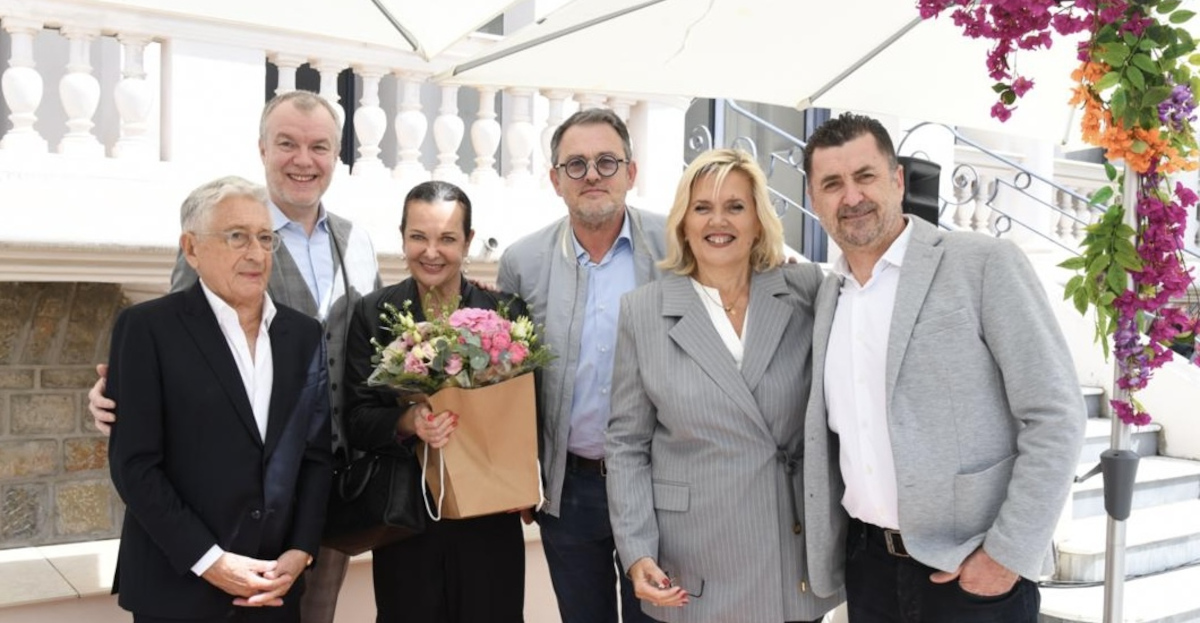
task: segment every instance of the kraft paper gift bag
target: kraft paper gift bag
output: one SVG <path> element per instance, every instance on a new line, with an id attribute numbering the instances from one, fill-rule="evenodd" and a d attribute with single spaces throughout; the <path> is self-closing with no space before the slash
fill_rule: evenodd
<path id="1" fill-rule="evenodd" d="M 429 508 L 430 518 L 467 518 L 536 506 L 541 502 L 540 471 L 538 463 L 534 374 L 528 373 L 500 383 L 479 388 L 447 388 L 430 395 L 429 401 L 435 413 L 449 410 L 459 415 L 458 426 L 447 444 L 439 451 L 422 444 L 418 451 L 436 512 Z"/>

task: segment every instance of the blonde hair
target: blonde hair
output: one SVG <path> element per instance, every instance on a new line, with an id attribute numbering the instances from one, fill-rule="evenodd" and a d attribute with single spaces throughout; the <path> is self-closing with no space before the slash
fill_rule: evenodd
<path id="1" fill-rule="evenodd" d="M 699 180 L 712 176 L 718 189 L 731 171 L 740 171 L 749 178 L 757 217 L 763 232 L 751 247 L 750 264 L 753 271 L 761 272 L 781 265 L 784 259 L 783 246 L 783 226 L 770 201 L 765 174 L 749 153 L 735 149 L 713 149 L 700 154 L 685 170 L 679 182 L 673 204 L 667 218 L 667 254 L 658 265 L 661 269 L 683 275 L 693 275 L 696 270 L 695 256 L 684 240 L 684 220 L 692 201 L 692 195 Z"/>

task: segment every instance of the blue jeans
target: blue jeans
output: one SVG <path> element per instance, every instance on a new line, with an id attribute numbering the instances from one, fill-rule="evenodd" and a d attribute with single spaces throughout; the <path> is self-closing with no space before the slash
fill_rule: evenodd
<path id="1" fill-rule="evenodd" d="M 955 581 L 944 584 L 934 584 L 929 578 L 936 570 L 910 558 L 895 556 L 889 553 L 884 542 L 864 530 L 861 523 L 852 520 L 847 541 L 846 587 L 849 623 L 1037 623 L 1040 598 L 1037 584 L 1021 577 L 1009 593 L 994 597 L 985 597 L 968 593 Z"/>
<path id="2" fill-rule="evenodd" d="M 598 474 L 579 472 L 568 469 L 565 475 L 558 518 L 542 513 L 538 518 L 548 567 L 563 623 L 616 623 L 618 619 L 615 585 L 619 578 L 622 618 L 625 623 L 648 623 L 653 620 L 642 612 L 639 601 L 634 595 L 632 585 L 618 565 L 608 512 L 605 478 Z"/>

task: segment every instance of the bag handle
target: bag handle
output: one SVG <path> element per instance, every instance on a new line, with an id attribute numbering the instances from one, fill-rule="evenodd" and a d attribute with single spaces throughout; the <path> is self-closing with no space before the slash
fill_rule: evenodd
<path id="1" fill-rule="evenodd" d="M 372 454 L 364 475 L 358 482 L 352 484 L 352 477 L 354 474 L 353 463 L 346 466 L 338 479 L 338 486 L 337 491 L 341 499 L 348 501 L 357 499 L 365 490 L 369 482 L 379 468 L 379 455 Z M 352 488 L 352 492 L 346 493 L 349 488 Z"/>
<path id="2" fill-rule="evenodd" d="M 424 443 L 423 447 L 422 470 L 422 497 L 429 517 L 435 522 L 441 520 L 442 508 L 446 486 L 445 479 L 444 458 L 441 450 L 437 449 L 439 465 L 439 482 L 441 486 L 436 504 L 438 510 L 436 516 L 430 506 L 429 497 L 424 494 L 428 486 L 426 469 L 428 461 L 429 449 L 429 443 Z"/>

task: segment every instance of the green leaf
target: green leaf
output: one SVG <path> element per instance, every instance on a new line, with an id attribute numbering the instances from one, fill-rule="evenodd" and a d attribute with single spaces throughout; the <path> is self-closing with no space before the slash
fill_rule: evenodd
<path id="1" fill-rule="evenodd" d="M 1110 182 L 1115 180 L 1118 174 L 1117 168 L 1110 163 L 1106 161 L 1104 164 L 1105 173 L 1107 178 Z"/>
<path id="2" fill-rule="evenodd" d="M 1010 89 L 1010 85 L 1003 82 L 997 82 L 992 88 L 994 92 L 998 93 L 998 94 Z"/>
<path id="3" fill-rule="evenodd" d="M 1185 10 L 1174 11 L 1169 17 L 1168 21 L 1173 24 L 1181 24 L 1191 19 L 1195 15 L 1195 11 Z"/>
<path id="4" fill-rule="evenodd" d="M 1116 298 L 1115 294 L 1111 292 L 1104 292 L 1100 297 L 1099 301 L 1099 305 L 1106 307 L 1110 307 Z"/>
<path id="5" fill-rule="evenodd" d="M 1125 74 L 1126 82 L 1138 91 L 1144 91 L 1146 87 L 1145 76 L 1137 67 L 1127 64 Z"/>
<path id="6" fill-rule="evenodd" d="M 1113 42 L 1104 46 L 1098 56 L 1110 65 L 1116 67 L 1125 64 L 1126 59 L 1129 55 L 1130 51 L 1128 46 L 1121 42 Z"/>
<path id="7" fill-rule="evenodd" d="M 1143 97 L 1142 103 L 1143 107 L 1155 107 L 1170 96 L 1171 92 L 1170 88 L 1163 86 L 1156 86 L 1147 89 Z"/>
<path id="8" fill-rule="evenodd" d="M 1120 74 L 1114 71 L 1110 71 L 1103 76 L 1100 80 L 1095 83 L 1094 88 L 1098 91 L 1104 91 L 1117 85 L 1120 81 Z"/>
<path id="9" fill-rule="evenodd" d="M 1011 90 L 1007 90 L 1000 94 L 1000 100 L 1006 105 L 1013 105 L 1017 98 L 1015 91 Z"/>
<path id="10" fill-rule="evenodd" d="M 1084 289 L 1081 288 L 1075 291 L 1073 299 L 1073 303 L 1076 309 L 1081 315 L 1086 314 L 1088 307 L 1088 298 Z"/>
<path id="11" fill-rule="evenodd" d="M 1158 65 L 1148 54 L 1138 53 L 1132 56 L 1130 61 L 1133 65 L 1149 74 L 1155 74 L 1160 73 L 1160 69 Z"/>
<path id="12" fill-rule="evenodd" d="M 1067 283 L 1064 288 L 1064 300 L 1071 299 L 1082 284 L 1084 278 L 1080 275 L 1074 275 Z"/>
<path id="13" fill-rule="evenodd" d="M 1115 190 L 1110 186 L 1105 186 L 1098 189 L 1089 196 L 1089 202 L 1093 204 L 1100 205 L 1106 204 L 1113 196 Z"/>
<path id="14" fill-rule="evenodd" d="M 1166 0 L 1159 3 L 1156 8 L 1156 12 L 1161 15 L 1169 14 L 1177 9 L 1181 3 L 1181 0 Z"/>
<path id="15" fill-rule="evenodd" d="M 1112 256 L 1108 254 L 1099 254 L 1092 259 L 1087 265 L 1087 274 L 1092 275 L 1097 275 L 1108 268 L 1111 263 Z"/>
<path id="16" fill-rule="evenodd" d="M 1142 259 L 1135 253 L 1131 253 L 1122 251 L 1114 255 L 1119 265 L 1124 269 L 1128 271 L 1140 271 L 1142 268 Z"/>
<path id="17" fill-rule="evenodd" d="M 1130 149 L 1134 154 L 1143 154 L 1148 147 L 1148 145 L 1146 142 L 1139 140 L 1134 140 L 1131 145 Z"/>
<path id="18" fill-rule="evenodd" d="M 1060 267 L 1068 270 L 1075 271 L 1081 270 L 1087 266 L 1087 259 L 1083 256 L 1075 256 L 1065 260 L 1057 265 Z"/>
<path id="19" fill-rule="evenodd" d="M 1115 118 L 1119 118 L 1123 117 L 1127 109 L 1128 98 L 1128 94 L 1126 90 L 1122 88 L 1118 88 L 1114 93 L 1110 100 L 1110 107 Z"/>
<path id="20" fill-rule="evenodd" d="M 1126 272 L 1119 263 L 1110 265 L 1107 271 L 1106 278 L 1106 282 L 1110 290 L 1118 292 L 1124 291 L 1128 286 L 1128 280 Z"/>

